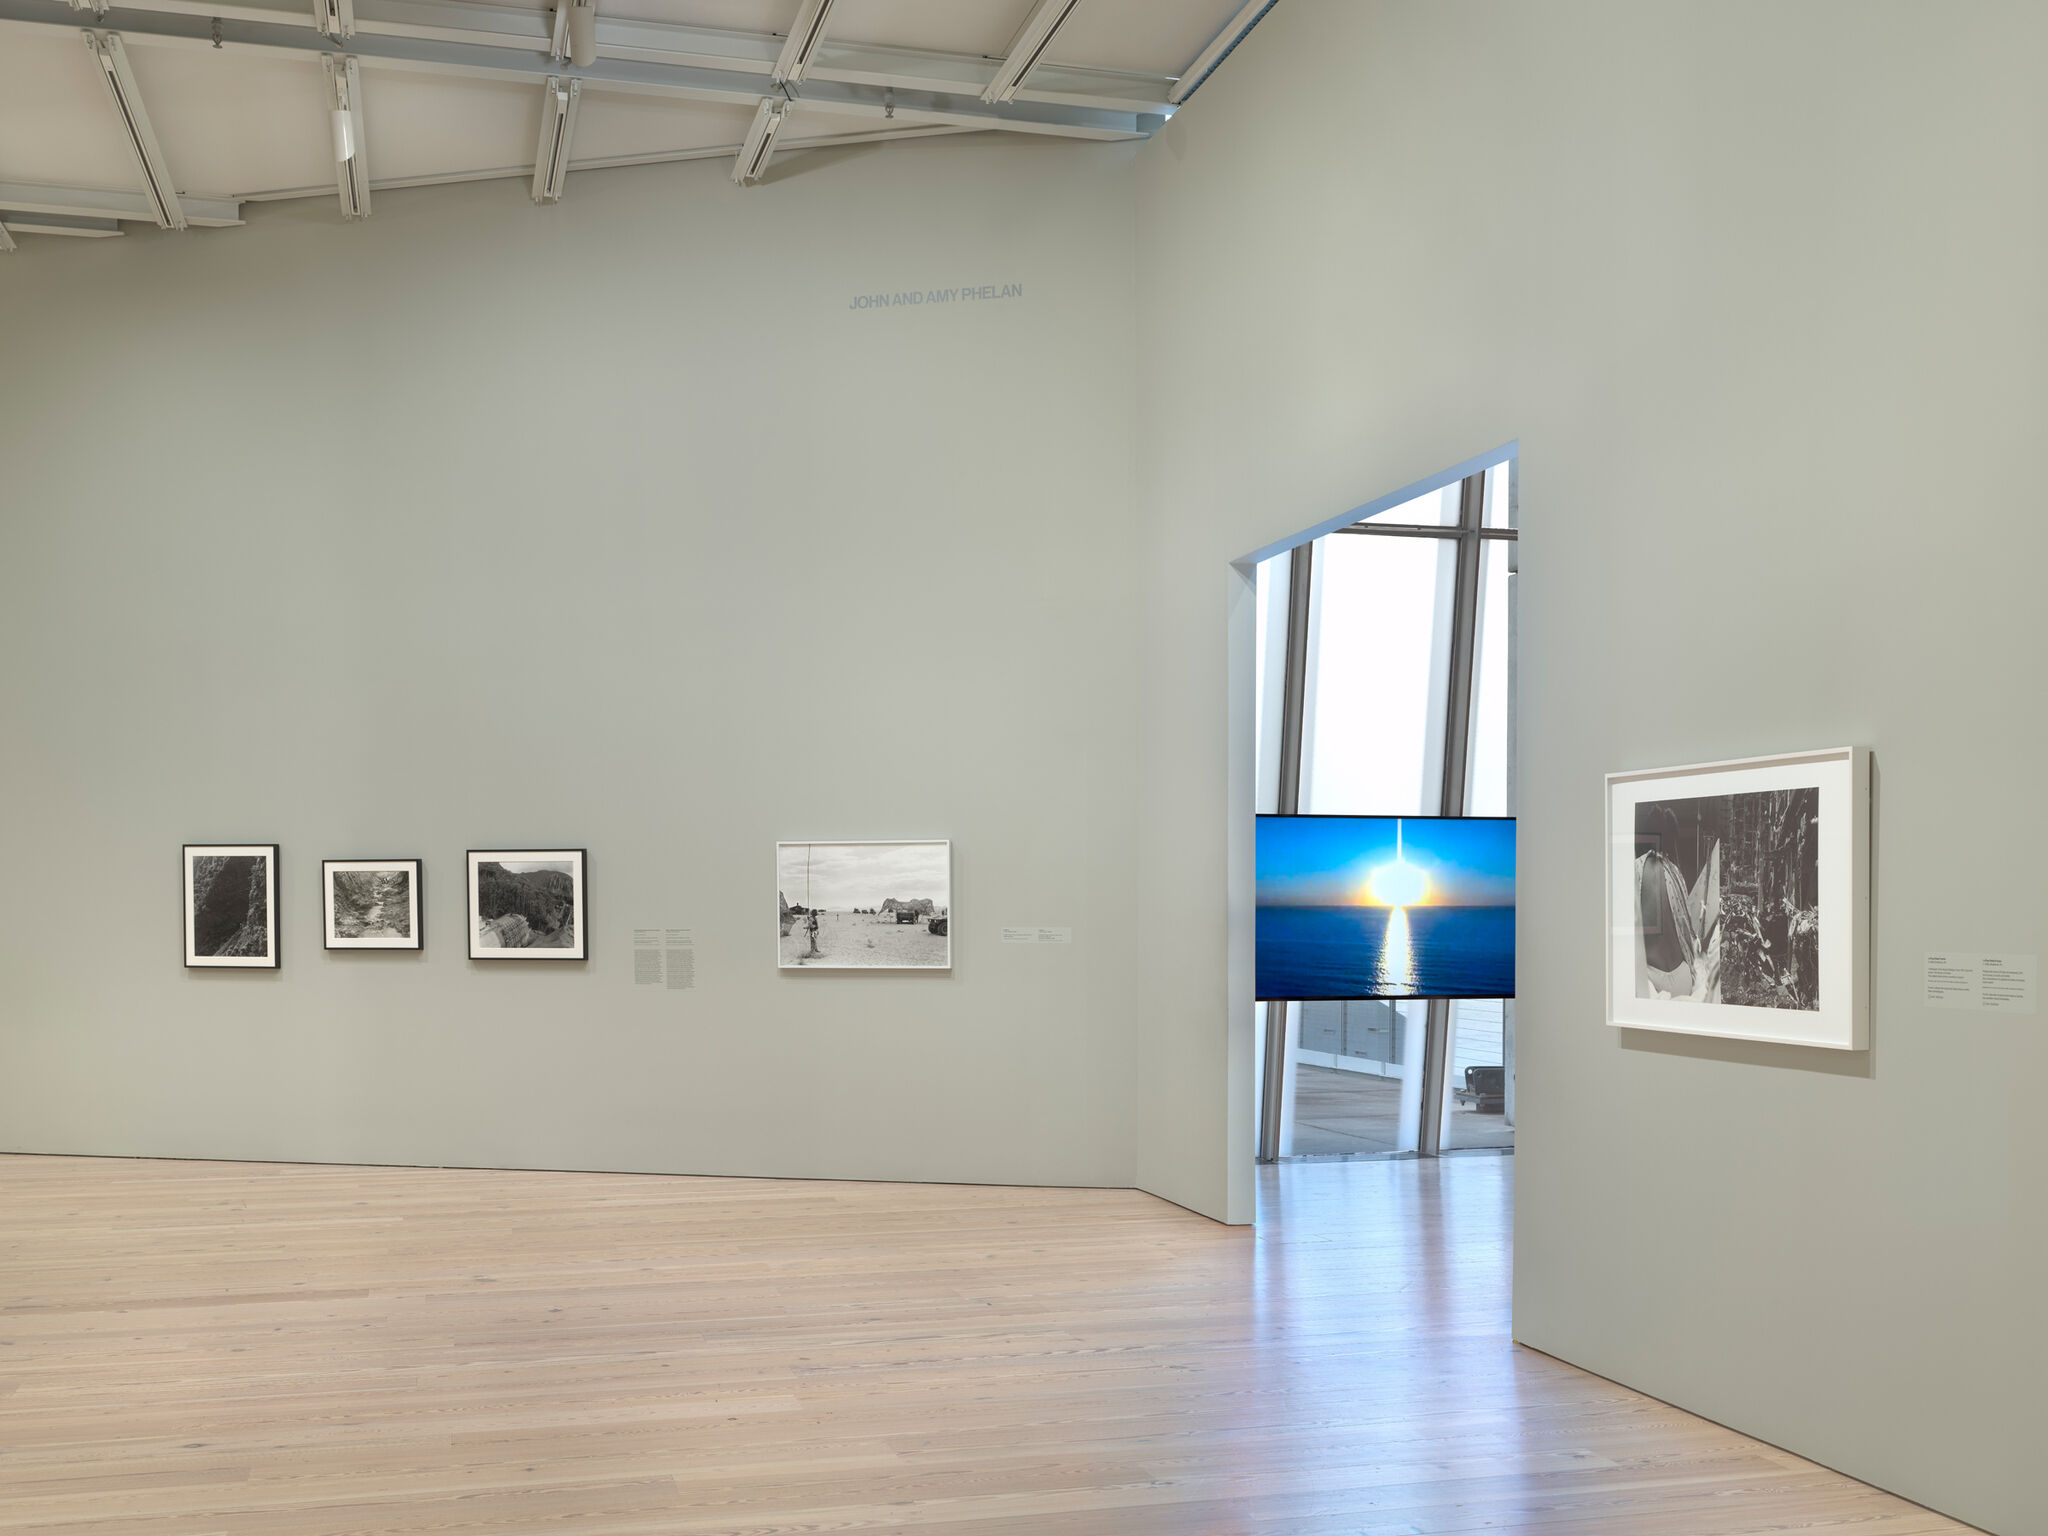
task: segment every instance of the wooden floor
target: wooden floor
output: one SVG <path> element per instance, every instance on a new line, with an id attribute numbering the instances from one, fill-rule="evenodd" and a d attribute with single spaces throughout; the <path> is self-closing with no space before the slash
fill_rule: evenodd
<path id="1" fill-rule="evenodd" d="M 917 1531 L 933 1536 L 1157 1536 L 1161 1533 L 1382 1536 L 1489 1531 L 1611 1536 L 1819 1531 L 1894 1536 L 1965 1528 L 1507 1342 L 1508 1158 L 1310 1165 L 1268 1174 L 1256 1237 L 1135 1193 L 0 1157 L 0 1532 L 300 1536 Z"/>

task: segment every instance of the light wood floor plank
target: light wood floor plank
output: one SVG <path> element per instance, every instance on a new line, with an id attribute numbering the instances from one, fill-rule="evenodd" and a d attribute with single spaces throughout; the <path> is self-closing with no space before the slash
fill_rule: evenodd
<path id="1" fill-rule="evenodd" d="M 1296 1166 L 1265 1174 L 1259 1231 L 1228 1230 L 1136 1192 L 159 1162 L 0 1156 L 0 1536 L 763 1536 L 904 1529 L 925 1536 L 1464 1536 L 1732 1536 L 1768 1532 L 1938 1536 L 1967 1528 L 1507 1342 L 1510 1159 Z"/>

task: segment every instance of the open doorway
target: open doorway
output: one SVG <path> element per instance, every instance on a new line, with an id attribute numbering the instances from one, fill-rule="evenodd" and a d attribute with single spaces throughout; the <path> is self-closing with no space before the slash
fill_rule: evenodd
<path id="1" fill-rule="evenodd" d="M 1517 506 L 1515 457 L 1508 449 L 1489 462 L 1465 467 L 1429 489 L 1366 509 L 1356 520 L 1272 556 L 1257 566 L 1257 810 L 1267 815 L 1393 818 L 1506 818 L 1515 815 Z M 1511 1152 L 1514 1126 L 1515 1006 L 1512 997 L 1355 997 L 1258 1003 L 1254 1125 L 1258 1160 L 1415 1157 L 1457 1152 Z"/>

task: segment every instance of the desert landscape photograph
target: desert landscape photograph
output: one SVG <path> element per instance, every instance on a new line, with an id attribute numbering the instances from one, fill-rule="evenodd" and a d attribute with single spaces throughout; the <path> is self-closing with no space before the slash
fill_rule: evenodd
<path id="1" fill-rule="evenodd" d="M 895 842 L 777 843 L 778 963 L 782 968 L 950 968 L 950 842 Z"/>
<path id="2" fill-rule="evenodd" d="M 582 850 L 483 851 L 468 854 L 471 958 L 584 959 L 585 854 Z"/>

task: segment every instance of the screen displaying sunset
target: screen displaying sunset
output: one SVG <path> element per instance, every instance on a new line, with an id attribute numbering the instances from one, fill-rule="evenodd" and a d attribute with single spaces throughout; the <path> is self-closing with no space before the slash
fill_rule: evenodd
<path id="1" fill-rule="evenodd" d="M 1514 987 L 1515 824 L 1512 819 L 1401 817 L 1260 816 L 1256 850 L 1258 996 L 1272 1000 L 1513 996 Z"/>

